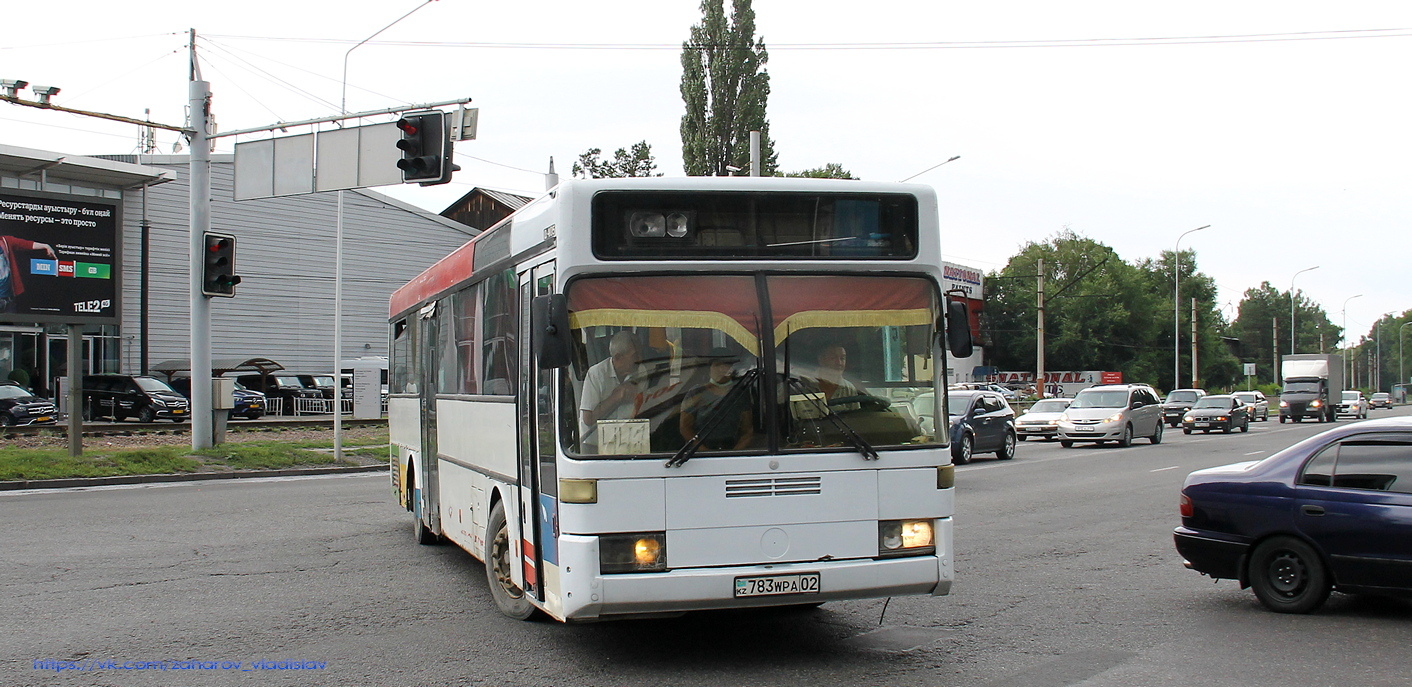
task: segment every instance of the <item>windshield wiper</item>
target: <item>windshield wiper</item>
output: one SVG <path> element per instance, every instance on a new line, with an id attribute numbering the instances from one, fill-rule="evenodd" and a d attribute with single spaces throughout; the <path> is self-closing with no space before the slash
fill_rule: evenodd
<path id="1" fill-rule="evenodd" d="M 756 367 L 744 372 L 727 393 L 708 411 L 695 435 L 665 463 L 665 467 L 678 467 L 688 461 L 699 448 L 706 438 L 726 416 L 724 410 L 734 406 L 733 401 L 759 377 L 760 368 Z"/>
<path id="2" fill-rule="evenodd" d="M 801 392 L 816 408 L 823 411 L 823 417 L 831 422 L 853 445 L 858 452 L 867 460 L 879 460 L 879 454 L 869 443 L 850 426 L 825 402 L 820 402 L 818 392 L 805 388 L 799 378 L 790 375 L 785 375 L 786 380 L 790 387 Z"/>

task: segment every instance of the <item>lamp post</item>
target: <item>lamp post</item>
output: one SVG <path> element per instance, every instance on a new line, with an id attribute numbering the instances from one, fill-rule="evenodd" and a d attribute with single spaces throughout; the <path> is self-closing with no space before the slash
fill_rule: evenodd
<path id="1" fill-rule="evenodd" d="M 1355 298 L 1362 297 L 1364 294 L 1357 294 L 1346 299 L 1341 310 L 1342 314 L 1342 321 L 1343 335 L 1344 339 L 1342 349 L 1342 363 L 1344 370 L 1345 380 L 1352 376 L 1348 369 L 1347 347 L 1346 312 L 1346 307 L 1349 301 Z"/>
<path id="2" fill-rule="evenodd" d="M 1399 332 L 1399 377 L 1398 384 L 1405 384 L 1406 379 L 1404 365 L 1404 352 L 1402 332 L 1408 325 L 1412 325 L 1412 320 L 1400 326 Z M 1405 392 L 1404 399 L 1405 401 Z"/>
<path id="3" fill-rule="evenodd" d="M 1319 268 L 1319 265 L 1297 271 L 1291 279 L 1290 295 L 1291 303 L 1291 309 L 1290 328 L 1291 340 L 1290 355 L 1296 354 L 1295 323 L 1295 304 L 1294 281 L 1297 276 L 1305 272 L 1314 270 Z"/>
<path id="4" fill-rule="evenodd" d="M 1174 247 L 1174 330 L 1173 334 L 1174 342 L 1174 377 L 1173 388 L 1180 388 L 1180 341 L 1181 337 L 1180 326 L 1180 304 L 1179 289 L 1180 267 L 1180 242 L 1186 235 L 1209 228 L 1212 225 L 1205 225 L 1180 234 Z"/>

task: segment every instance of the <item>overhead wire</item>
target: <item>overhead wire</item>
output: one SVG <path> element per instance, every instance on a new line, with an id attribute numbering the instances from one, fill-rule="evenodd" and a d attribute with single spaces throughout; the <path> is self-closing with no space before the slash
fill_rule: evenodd
<path id="1" fill-rule="evenodd" d="M 1412 37 L 1412 28 L 1388 28 L 1308 31 L 1302 32 L 1152 37 L 1014 40 L 994 41 L 938 41 L 827 43 L 773 43 L 766 46 L 771 50 L 904 50 L 927 49 L 1019 49 L 1087 47 L 1126 47 L 1143 46 L 1337 40 Z M 368 44 L 388 46 L 496 49 L 627 50 L 661 50 L 736 48 L 734 44 L 712 44 L 696 46 L 674 43 L 533 43 L 430 41 L 376 41 Z M 355 42 L 347 39 L 221 35 L 225 39 L 337 44 L 345 44 Z"/>
<path id="2" fill-rule="evenodd" d="M 262 59 L 285 68 L 291 69 L 338 84 L 342 84 L 341 80 L 336 78 L 281 61 L 252 51 L 242 50 L 233 46 L 224 44 L 206 37 L 206 42 L 216 44 L 224 50 L 234 53 L 241 53 L 253 58 Z M 397 102 L 409 102 L 404 99 L 375 91 L 350 83 L 349 87 L 366 93 Z"/>

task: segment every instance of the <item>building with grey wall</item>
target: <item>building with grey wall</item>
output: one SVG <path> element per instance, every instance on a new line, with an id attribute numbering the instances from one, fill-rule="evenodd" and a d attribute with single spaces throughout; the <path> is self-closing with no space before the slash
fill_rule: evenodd
<path id="1" fill-rule="evenodd" d="M 337 193 L 328 193 L 238 202 L 233 201 L 233 155 L 212 155 L 211 230 L 237 236 L 236 272 L 242 277 L 234 298 L 212 298 L 212 357 L 217 358 L 264 357 L 297 371 L 331 371 L 337 359 L 387 355 L 387 301 L 392 291 L 471 238 L 478 230 L 367 189 L 344 193 L 342 352 L 333 351 Z M 72 156 L 0 145 L 0 189 L 115 199 L 121 204 L 118 324 L 85 325 L 85 372 L 143 373 L 161 361 L 189 358 L 189 172 L 187 156 Z M 65 325 L 10 321 L 0 322 L 0 379 L 16 368 L 26 368 L 38 388 L 50 389 L 62 366 Z"/>

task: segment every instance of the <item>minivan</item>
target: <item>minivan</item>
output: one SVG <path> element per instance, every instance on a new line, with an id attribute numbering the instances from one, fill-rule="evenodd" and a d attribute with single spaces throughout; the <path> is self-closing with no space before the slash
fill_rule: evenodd
<path id="1" fill-rule="evenodd" d="M 1161 401 L 1153 388 L 1143 384 L 1118 384 L 1096 386 L 1081 390 L 1058 420 L 1058 437 L 1063 448 L 1071 448 L 1075 442 L 1093 442 L 1102 444 L 1113 441 L 1124 447 L 1131 446 L 1134 438 L 1145 437 L 1153 444 L 1160 444 L 1164 427 Z"/>
<path id="2" fill-rule="evenodd" d="M 82 392 L 84 419 L 91 420 L 111 416 L 115 421 L 132 417 L 141 422 L 150 423 L 162 418 L 181 423 L 189 417 L 189 402 L 164 382 L 155 377 L 107 374 L 103 375 L 87 375 L 82 378 Z"/>

